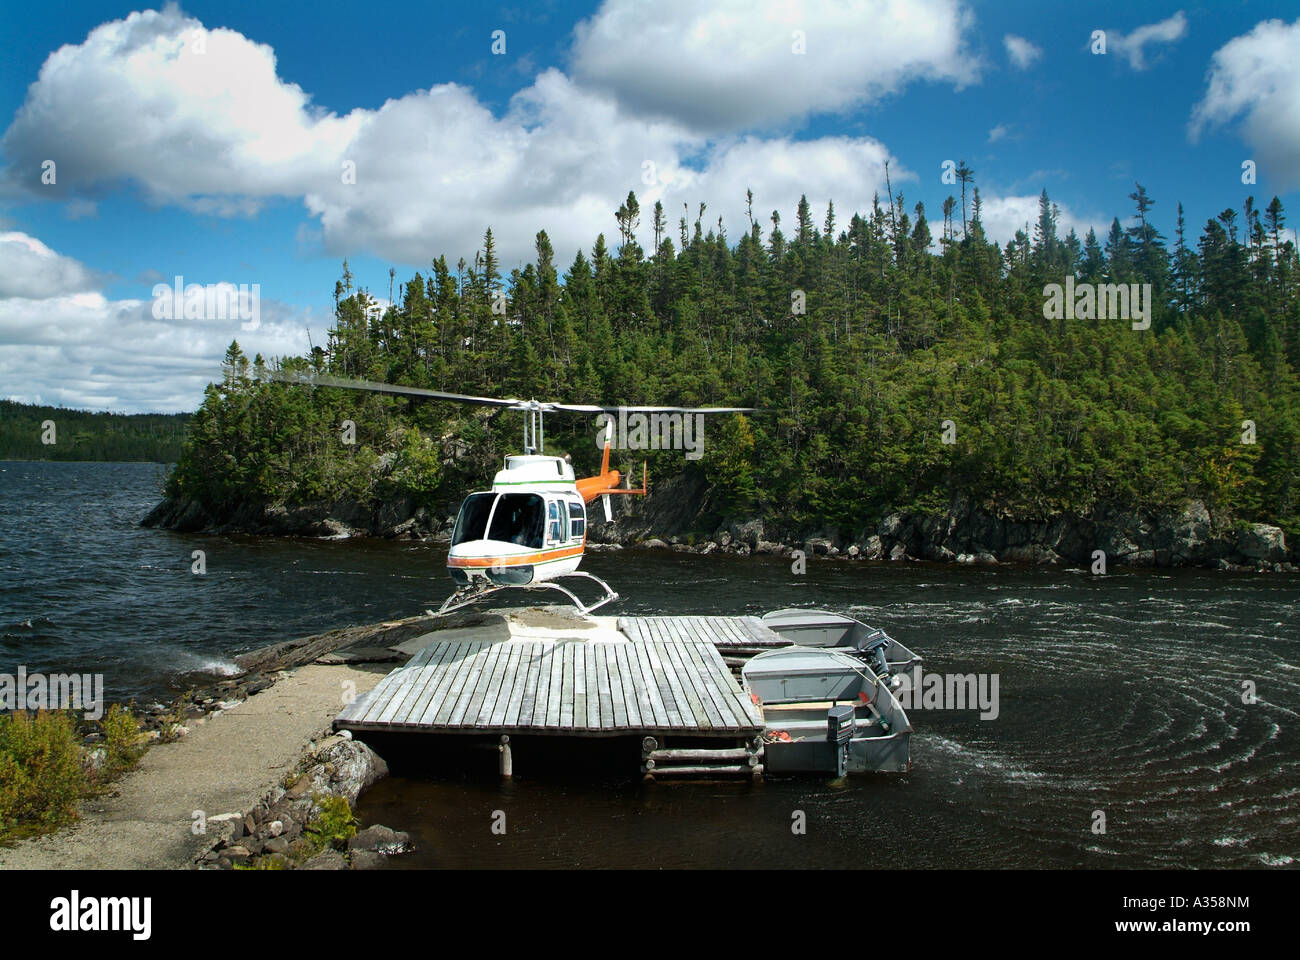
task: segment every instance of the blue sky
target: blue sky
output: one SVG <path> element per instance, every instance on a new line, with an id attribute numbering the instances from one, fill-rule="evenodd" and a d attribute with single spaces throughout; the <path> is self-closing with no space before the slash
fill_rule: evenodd
<path id="1" fill-rule="evenodd" d="M 613 211 L 630 188 L 648 205 L 661 196 L 674 226 L 684 203 L 706 202 L 734 236 L 743 228 L 745 187 L 755 188 L 755 212 L 790 215 L 805 191 L 820 218 L 830 197 L 842 222 L 883 186 L 882 159 L 889 158 L 894 187 L 940 220 L 942 161 L 964 159 L 977 173 L 988 231 L 1003 242 L 1028 218 L 1044 186 L 1079 232 L 1129 215 L 1135 179 L 1156 199 L 1155 222 L 1172 237 L 1176 204 L 1183 202 L 1191 235 L 1223 208 L 1279 195 L 1300 226 L 1300 22 L 1294 2 L 1094 3 L 863 0 L 863 4 L 733 2 L 557 3 L 534 4 L 189 3 L 157 12 L 122 4 L 4 5 L 0 32 L 12 38 L 0 70 L 0 397 L 122 411 L 193 409 L 230 339 L 273 354 L 324 340 L 334 283 L 345 255 L 360 282 L 385 297 L 390 265 L 402 281 L 438 254 L 471 259 L 484 227 L 493 227 L 506 269 L 527 262 L 536 230 L 547 229 L 564 265 L 601 230 L 615 235 Z M 149 314 L 154 283 L 178 275 L 197 283 L 260 284 L 262 326 L 246 333 L 236 321 L 162 321 Z M 56 161 L 57 183 L 40 184 L 41 162 Z M 1089 51 L 1094 30 L 1106 31 L 1106 55 Z M 356 184 L 340 183 L 340 163 L 355 162 Z M 1257 184 L 1241 183 L 1245 160 L 1255 160 Z M 496 30 L 505 31 L 505 54 L 491 52 Z"/>

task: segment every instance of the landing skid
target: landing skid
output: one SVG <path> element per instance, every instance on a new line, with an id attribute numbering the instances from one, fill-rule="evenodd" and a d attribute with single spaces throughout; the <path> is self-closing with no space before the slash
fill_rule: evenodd
<path id="1" fill-rule="evenodd" d="M 488 596 L 503 590 L 512 589 L 532 590 L 537 589 L 553 589 L 565 594 L 573 604 L 580 615 L 586 615 L 611 601 L 619 599 L 619 595 L 606 582 L 591 574 L 581 571 L 575 571 L 556 578 L 581 577 L 595 582 L 605 591 L 605 595 L 593 603 L 586 605 L 571 591 L 553 580 L 523 585 L 500 585 L 481 580 L 472 585 L 459 588 L 444 602 L 435 614 L 431 609 L 425 612 L 431 616 L 438 616 L 471 605 Z"/>

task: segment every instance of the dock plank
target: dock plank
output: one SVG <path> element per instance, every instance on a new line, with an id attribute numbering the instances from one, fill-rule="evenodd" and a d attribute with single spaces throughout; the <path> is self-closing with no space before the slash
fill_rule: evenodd
<path id="1" fill-rule="evenodd" d="M 653 639 L 642 646 L 649 659 L 670 722 L 673 726 L 690 729 L 690 717 L 685 705 L 685 699 L 679 685 L 674 682 L 674 677 L 659 655 L 662 641 L 653 624 L 647 621 L 648 632 Z"/>
<path id="2" fill-rule="evenodd" d="M 500 726 L 504 721 L 504 716 L 509 704 L 509 697 L 518 674 L 518 665 L 525 643 L 510 643 L 510 649 L 498 668 L 499 678 L 489 692 L 480 711 L 476 726 Z"/>
<path id="3" fill-rule="evenodd" d="M 629 726 L 629 716 L 622 681 L 622 666 L 618 660 L 618 648 L 623 645 L 613 644 L 601 644 L 599 652 L 604 661 L 602 674 L 609 693 L 610 712 L 614 729 L 624 730 Z"/>
<path id="4" fill-rule="evenodd" d="M 473 684 L 467 697 L 463 690 L 461 699 L 448 722 L 453 727 L 472 725 L 483 700 L 491 684 L 496 662 L 500 658 L 503 643 L 494 643 L 487 650 L 475 653 L 475 659 L 482 662 L 475 665 L 477 669 Z"/>
<path id="5" fill-rule="evenodd" d="M 542 654 L 542 644 L 530 643 L 521 665 L 524 675 L 518 696 L 514 697 L 509 709 L 504 719 L 504 724 L 512 727 L 519 726 L 522 718 L 530 718 L 534 705 L 539 676 L 538 661 Z M 523 725 L 527 725 L 526 719 Z"/>
<path id="6" fill-rule="evenodd" d="M 401 722 L 404 726 L 417 724 L 424 712 L 445 684 L 450 673 L 464 644 L 457 642 L 443 643 L 444 649 L 439 657 L 434 671 L 417 697 L 406 705 Z"/>
<path id="7" fill-rule="evenodd" d="M 696 683 L 702 705 L 715 726 L 722 729 L 735 727 L 735 718 L 729 704 L 724 703 L 721 693 L 716 690 L 717 682 L 704 661 L 702 648 L 710 645 L 703 641 L 682 644 L 681 652 L 684 660 L 690 664 L 692 678 Z"/>
<path id="8" fill-rule="evenodd" d="M 474 644 L 466 650 L 462 659 L 456 666 L 453 678 L 443 703 L 437 705 L 437 711 L 432 720 L 432 725 L 446 725 L 459 703 L 465 687 L 475 675 L 479 662 L 479 656 L 483 651 L 483 644 Z"/>
<path id="9" fill-rule="evenodd" d="M 407 714 L 408 701 L 412 706 L 428 682 L 436 675 L 438 665 L 447 652 L 447 644 L 435 644 L 437 649 L 429 652 L 428 656 L 422 657 L 422 664 L 409 663 L 405 669 L 405 676 L 397 691 L 379 718 L 379 722 L 404 722 Z"/>
<path id="10" fill-rule="evenodd" d="M 416 708 L 408 716 L 407 726 L 419 727 L 432 722 L 438 708 L 451 691 L 456 679 L 466 667 L 465 661 L 469 659 L 478 645 L 470 642 L 459 642 L 452 645 L 450 656 L 444 658 L 440 667 L 441 674 L 427 702 L 417 703 Z"/>
<path id="11" fill-rule="evenodd" d="M 683 656 L 683 647 L 686 643 L 679 637 L 674 637 L 679 642 L 663 644 L 662 648 L 668 659 L 685 695 L 697 728 L 709 730 L 717 725 L 706 709 L 698 688 L 693 662 L 687 662 Z M 665 633 L 671 635 L 677 632 L 675 624 L 663 624 Z"/>
<path id="12" fill-rule="evenodd" d="M 642 687 L 650 707 L 651 721 L 658 727 L 665 728 L 670 725 L 670 719 L 662 697 L 659 680 L 649 659 L 647 644 L 637 643 L 632 645 L 633 649 L 629 654 L 635 658 L 642 678 Z"/>

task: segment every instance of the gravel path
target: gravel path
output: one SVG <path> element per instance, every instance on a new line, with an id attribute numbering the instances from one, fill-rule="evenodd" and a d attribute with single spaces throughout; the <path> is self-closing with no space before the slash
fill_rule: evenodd
<path id="1" fill-rule="evenodd" d="M 216 839 L 212 828 L 206 836 L 193 834 L 194 812 L 201 809 L 207 817 L 248 810 L 295 766 L 308 744 L 329 732 L 330 724 L 343 705 L 344 684 L 354 684 L 357 696 L 369 690 L 391 669 L 391 663 L 368 666 L 308 664 L 235 707 L 211 717 L 176 742 L 157 744 L 148 750 L 136 768 L 112 786 L 112 793 L 84 802 L 80 821 L 54 835 L 25 841 L 0 850 L 0 869 L 172 869 L 189 867 Z"/>

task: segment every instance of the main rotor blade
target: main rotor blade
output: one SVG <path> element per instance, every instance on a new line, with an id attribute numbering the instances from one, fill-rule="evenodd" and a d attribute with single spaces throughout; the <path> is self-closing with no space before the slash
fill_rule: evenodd
<path id="1" fill-rule="evenodd" d="M 699 413 L 703 414 L 722 413 L 744 413 L 755 412 L 757 408 L 725 407 L 713 407 L 695 408 L 664 406 L 593 405 L 556 403 L 549 403 L 544 405 L 548 409 L 575 412 L 584 412 L 593 413 L 598 412 L 617 413 L 621 411 L 631 413 L 635 412 L 646 413 L 658 412 L 669 413 Z"/>
<path id="2" fill-rule="evenodd" d="M 306 373 L 297 371 L 274 370 L 266 372 L 266 379 L 295 385 L 336 387 L 364 391 L 403 395 L 499 407 L 526 407 L 525 402 L 515 399 L 504 399 L 458 394 L 427 389 L 345 378 L 317 372 Z"/>

